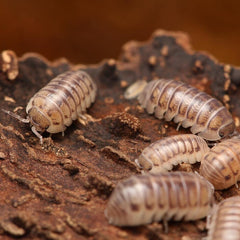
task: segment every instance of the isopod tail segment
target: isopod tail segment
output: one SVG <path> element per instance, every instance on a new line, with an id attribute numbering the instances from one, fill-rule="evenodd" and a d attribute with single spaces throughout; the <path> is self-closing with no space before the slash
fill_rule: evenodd
<path id="1" fill-rule="evenodd" d="M 1 110 L 6 113 L 12 117 L 13 117 L 20 121 L 24 123 L 30 123 L 30 119 L 27 117 L 28 118 L 23 118 L 20 116 L 10 111 L 3 109 Z M 32 126 L 31 129 L 34 134 L 40 139 L 40 144 L 43 145 L 43 138 L 41 134 L 36 130 L 35 126 Z"/>

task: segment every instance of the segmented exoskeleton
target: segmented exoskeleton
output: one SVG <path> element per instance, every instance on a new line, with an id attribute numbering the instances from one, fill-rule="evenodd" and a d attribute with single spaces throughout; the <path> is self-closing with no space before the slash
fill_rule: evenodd
<path id="1" fill-rule="evenodd" d="M 167 173 L 159 173 L 133 176 L 119 183 L 111 195 L 105 211 L 105 214 L 110 224 L 121 226 L 136 226 L 162 220 L 167 221 L 171 219 L 178 221 L 181 220 L 193 220 L 200 219 L 206 216 L 210 210 L 213 199 L 213 187 L 209 182 L 195 174 L 184 172 L 171 172 Z"/>
<path id="2" fill-rule="evenodd" d="M 240 138 L 230 139 L 223 141 L 215 146 L 208 152 L 203 156 L 201 163 L 200 170 L 200 174 L 214 185 L 215 189 L 225 189 L 237 183 L 240 178 Z"/>
<path id="3" fill-rule="evenodd" d="M 157 172 L 162 172 L 170 170 L 174 167 L 172 166 L 182 163 L 188 163 L 192 164 L 200 161 L 204 154 L 209 151 L 209 147 L 204 139 L 198 136 L 191 134 L 182 134 L 184 135 L 179 135 L 167 137 L 159 140 L 151 144 L 143 150 L 139 157 L 135 161 L 138 166 L 144 171 Z"/>
<path id="4" fill-rule="evenodd" d="M 191 127 L 192 134 L 197 134 L 205 139 L 215 141 L 227 136 L 233 132 L 235 128 L 235 125 L 232 117 L 228 110 L 222 104 L 222 103 L 209 95 L 201 91 L 182 82 L 173 80 L 159 79 L 161 80 L 154 80 L 148 83 L 141 94 L 139 96 L 139 101 L 143 108 L 145 108 L 149 114 L 153 114 L 160 119 L 164 118 L 167 122 L 173 119 L 175 123 L 178 123 L 178 128 L 181 124 L 184 128 Z"/>
<path id="5" fill-rule="evenodd" d="M 211 218 L 207 218 L 211 220 L 207 223 L 208 233 L 207 239 L 206 237 L 205 240 L 239 240 L 240 238 L 240 198 L 239 196 L 235 196 L 224 200 L 217 205 L 216 205 L 214 209 Z"/>
<path id="6" fill-rule="evenodd" d="M 27 119 L 24 119 L 15 114 L 5 110 L 4 111 L 23 122 L 30 123 L 33 133 L 40 138 L 40 142 L 42 143 L 42 137 L 40 133 L 45 131 L 52 133 L 64 132 L 66 128 L 72 124 L 72 121 L 77 119 L 77 117 L 84 113 L 89 106 L 95 101 L 97 88 L 91 77 L 85 71 L 69 71 L 59 75 L 53 79 L 44 87 L 37 92 L 30 100 L 26 107 Z"/>

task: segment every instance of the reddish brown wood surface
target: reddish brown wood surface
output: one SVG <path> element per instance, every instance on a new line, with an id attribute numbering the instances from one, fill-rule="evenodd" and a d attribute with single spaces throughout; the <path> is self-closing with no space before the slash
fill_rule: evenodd
<path id="1" fill-rule="evenodd" d="M 210 55 L 192 50 L 187 36 L 182 33 L 167 32 L 159 30 L 155 32 L 149 41 L 141 43 L 132 41 L 124 46 L 119 60 L 105 60 L 97 65 L 72 65 L 66 60 L 62 59 L 52 63 L 37 54 L 26 54 L 18 59 L 19 73 L 18 77 L 12 81 L 8 81 L 6 73 L 0 71 L 0 108 L 12 111 L 18 107 L 17 113 L 25 117 L 25 108 L 31 96 L 55 76 L 69 69 L 85 69 L 98 84 L 98 93 L 97 100 L 88 112 L 94 119 L 84 126 L 79 121 L 75 121 L 65 132 L 64 138 L 59 134 L 52 135 L 52 141 L 47 138 L 43 146 L 39 145 L 39 140 L 31 131 L 29 125 L 22 123 L 0 111 L 0 232 L 0 239 L 12 239 L 19 237 L 26 239 L 167 239 L 199 239 L 206 235 L 205 219 L 199 221 L 186 223 L 182 222 L 178 223 L 170 222 L 168 234 L 164 233 L 162 223 L 156 223 L 145 226 L 130 228 L 119 228 L 109 225 L 104 216 L 104 211 L 108 198 L 117 182 L 139 172 L 134 165 L 133 161 L 149 143 L 166 136 L 175 134 L 188 133 L 189 129 L 181 129 L 177 133 L 175 124 L 165 122 L 148 115 L 139 105 L 137 100 L 125 100 L 123 94 L 127 86 L 139 79 L 166 78 L 173 78 L 187 82 L 223 101 L 233 114 L 239 127 L 240 105 L 239 96 L 240 70 L 229 65 L 219 63 Z M 238 195 L 239 191 L 234 186 L 226 191 L 217 191 L 215 194 L 218 201 L 229 196 Z M 198 170 L 199 164 L 192 166 L 184 164 L 179 169 L 187 171 Z M 48 133 L 43 135 L 48 138 Z"/>

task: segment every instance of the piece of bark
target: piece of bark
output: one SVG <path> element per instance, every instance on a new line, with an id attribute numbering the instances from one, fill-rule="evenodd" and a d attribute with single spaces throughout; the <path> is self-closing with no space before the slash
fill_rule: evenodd
<path id="1" fill-rule="evenodd" d="M 0 75 L 2 75 L 6 77 L 6 79 L 11 80 L 15 80 L 18 75 L 18 60 L 16 55 L 15 52 L 14 52 L 10 50 L 4 50 L 6 51 L 2 51 L 2 52 L 0 55 Z"/>
<path id="2" fill-rule="evenodd" d="M 119 60 L 105 60 L 95 65 L 73 65 L 64 58 L 51 63 L 39 54 L 26 54 L 18 59 L 19 74 L 14 81 L 9 81 L 4 75 L 0 75 L 0 107 L 11 111 L 16 110 L 21 117 L 26 117 L 25 108 L 29 100 L 36 92 L 53 78 L 64 71 L 80 69 L 87 71 L 98 85 L 98 93 L 96 101 L 88 111 L 93 119 L 83 126 L 78 120 L 66 129 L 64 138 L 61 133 L 52 135 L 52 140 L 41 146 L 37 137 L 32 133 L 28 124 L 24 124 L 0 111 L 0 195 L 0 238 L 11 239 L 22 236 L 26 239 L 131 239 L 180 239 L 185 236 L 194 239 L 200 239 L 207 234 L 201 231 L 195 222 L 169 222 L 169 234 L 164 234 L 161 224 L 156 223 L 152 225 L 122 229 L 109 225 L 104 215 L 104 211 L 108 196 L 119 181 L 139 172 L 134 166 L 134 160 L 148 144 L 165 136 L 176 134 L 189 133 L 189 129 L 181 128 L 178 132 L 174 123 L 157 119 L 147 114 L 138 104 L 137 99 L 129 100 L 124 99 L 123 95 L 127 86 L 140 79 L 165 78 L 172 78 L 181 80 L 209 93 L 226 103 L 236 118 L 240 115 L 240 102 L 236 100 L 239 93 L 238 86 L 240 82 L 240 70 L 235 67 L 218 63 L 215 59 L 206 53 L 196 52 L 191 49 L 187 35 L 179 32 L 175 33 L 157 30 L 149 41 L 141 43 L 132 41 L 126 44 Z M 225 198 L 237 193 L 233 187 L 223 192 L 219 191 L 219 195 Z M 7 102 L 6 99 L 15 99 Z M 47 132 L 44 137 L 49 137 Z"/>

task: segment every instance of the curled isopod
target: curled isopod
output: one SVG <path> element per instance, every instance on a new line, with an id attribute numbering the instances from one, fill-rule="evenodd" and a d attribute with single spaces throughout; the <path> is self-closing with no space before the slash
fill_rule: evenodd
<path id="1" fill-rule="evenodd" d="M 95 101 L 97 89 L 96 85 L 88 74 L 83 71 L 69 71 L 59 75 L 53 79 L 44 87 L 37 92 L 30 100 L 26 108 L 26 112 L 28 115 L 26 119 L 24 119 L 14 113 L 4 110 L 3 111 L 25 123 L 30 123 L 32 131 L 40 140 L 42 145 L 42 137 L 40 133 L 45 131 L 52 133 L 64 132 L 66 128 L 71 125 L 73 120 L 76 120 L 78 116 L 81 116 L 91 104 Z"/>
<path id="2" fill-rule="evenodd" d="M 208 230 L 208 234 L 207 238 L 204 239 L 207 240 L 239 240 L 240 238 L 240 198 L 239 196 L 235 196 L 224 200 L 217 205 L 215 207 L 210 217 L 207 226 Z"/>
<path id="3" fill-rule="evenodd" d="M 188 163 L 192 164 L 200 161 L 204 154 L 209 151 L 209 147 L 204 139 L 198 136 L 191 134 L 185 134 L 183 135 L 178 135 L 164 138 L 157 141 L 151 144 L 143 150 L 141 154 L 135 161 L 137 165 L 145 171 L 156 172 L 162 172 L 170 170 L 174 167 L 172 166 L 182 163 Z"/>
<path id="4" fill-rule="evenodd" d="M 148 83 L 143 91 L 139 96 L 139 101 L 143 108 L 145 108 L 149 114 L 155 114 L 155 117 L 160 119 L 164 118 L 167 122 L 173 119 L 175 123 L 178 123 L 178 127 L 182 125 L 184 128 L 191 127 L 190 131 L 194 134 L 197 134 L 205 139 L 214 141 L 222 138 L 234 132 L 235 126 L 234 121 L 230 113 L 222 104 L 222 103 L 209 95 L 201 91 L 182 82 L 173 80 L 159 79 L 161 80 L 154 80 Z"/>
<path id="5" fill-rule="evenodd" d="M 200 170 L 200 174 L 214 185 L 215 189 L 225 189 L 237 183 L 240 178 L 240 139 L 230 139 L 223 141 L 215 146 L 208 152 L 203 156 L 201 163 Z"/>
<path id="6" fill-rule="evenodd" d="M 110 224 L 121 226 L 134 226 L 146 224 L 162 220 L 166 222 L 171 219 L 177 221 L 182 220 L 186 221 L 200 219 L 207 215 L 213 203 L 213 194 L 214 190 L 212 185 L 203 178 L 193 173 L 181 172 L 170 172 L 168 173 L 159 173 L 133 176 L 119 183 L 118 184 L 111 195 L 105 211 L 105 214 Z"/>
<path id="7" fill-rule="evenodd" d="M 132 99 L 137 97 L 143 90 L 147 84 L 148 83 L 144 80 L 139 80 L 137 81 L 128 87 L 124 93 L 125 100 L 126 99 Z"/>

